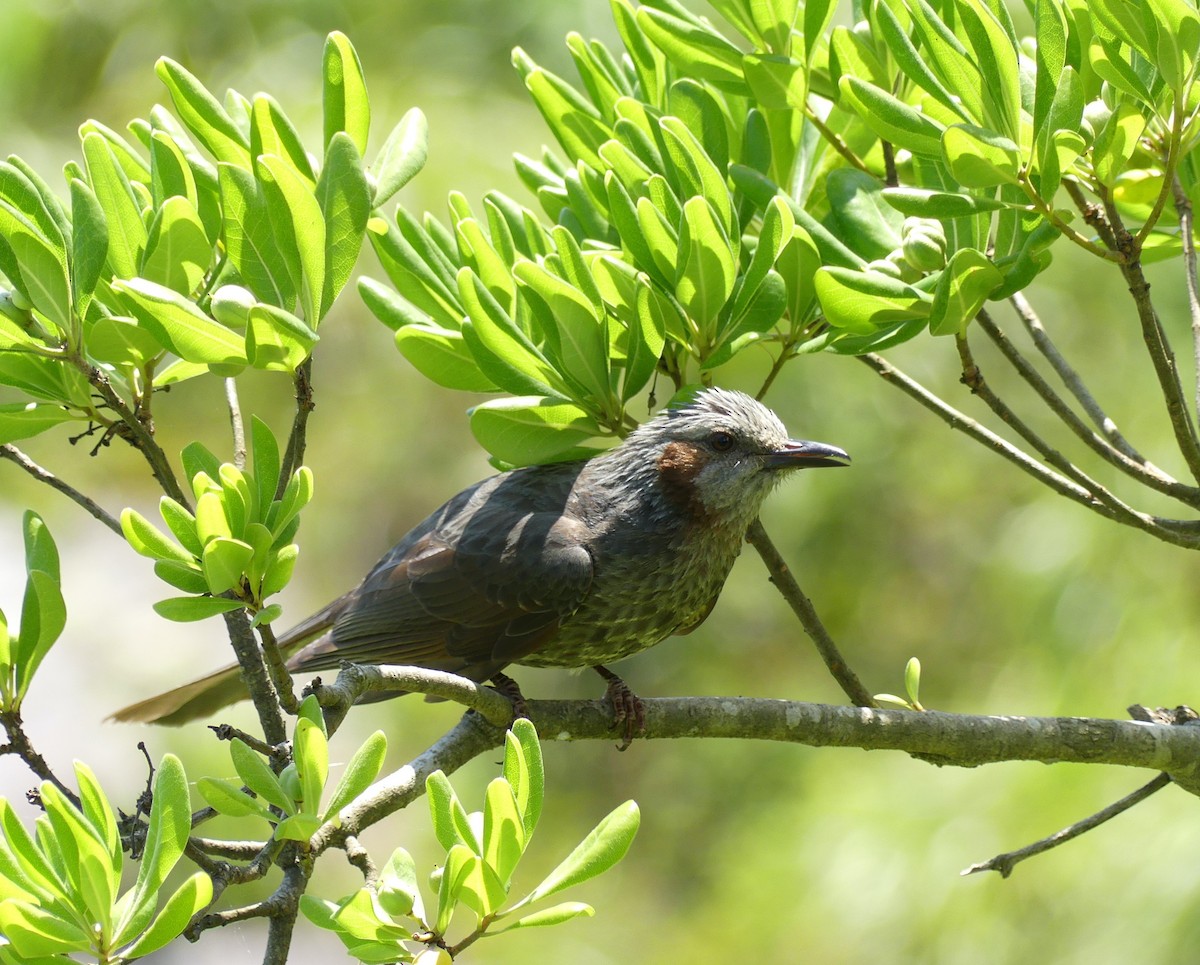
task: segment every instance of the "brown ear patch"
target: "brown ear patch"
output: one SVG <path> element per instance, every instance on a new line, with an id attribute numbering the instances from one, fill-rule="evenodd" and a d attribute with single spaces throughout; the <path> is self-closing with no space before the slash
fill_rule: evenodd
<path id="1" fill-rule="evenodd" d="M 709 459 L 702 446 L 691 442 L 673 441 L 665 447 L 657 463 L 660 483 L 667 497 L 681 509 L 699 515 L 705 512 L 695 484 L 696 478 Z"/>

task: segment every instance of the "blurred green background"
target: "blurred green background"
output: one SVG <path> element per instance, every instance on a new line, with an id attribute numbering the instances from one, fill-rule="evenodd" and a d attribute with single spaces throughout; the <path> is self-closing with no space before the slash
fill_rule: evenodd
<path id="1" fill-rule="evenodd" d="M 1172 788 L 1096 833 L 1018 868 L 1013 878 L 957 876 L 965 866 L 1043 836 L 1123 795 L 1153 775 L 1116 769 L 1012 764 L 969 771 L 935 768 L 900 755 L 751 743 L 641 742 L 620 756 L 609 743 L 548 746 L 549 804 L 525 873 L 530 886 L 606 811 L 631 796 L 643 807 L 643 830 L 624 864 L 572 896 L 596 905 L 596 918 L 480 943 L 463 960 L 485 962 L 1052 962 L 1195 961 L 1200 940 L 1200 833 L 1193 799 Z M 791 365 L 768 398 L 795 434 L 843 445 L 855 458 L 851 470 L 802 476 L 771 500 L 764 521 L 870 690 L 901 692 L 904 662 L 914 654 L 924 662 L 923 703 L 939 709 L 987 714 L 1124 716 L 1126 705 L 1194 703 L 1200 614 L 1192 558 L 1060 500 L 922 411 L 852 359 L 818 356 Z M 545 134 L 508 58 L 518 43 L 549 68 L 570 74 L 565 32 L 612 38 L 607 5 L 583 0 L 444 0 L 439 4 L 270 0 L 82 3 L 6 0 L 0 11 L 0 151 L 23 156 L 49 177 L 79 153 L 74 131 L 88 117 L 118 128 L 165 97 L 151 69 L 159 54 L 176 58 L 216 90 L 271 91 L 309 136 L 320 131 L 320 48 L 329 29 L 347 32 L 364 62 L 375 118 L 373 150 L 408 107 L 419 105 L 431 121 L 430 164 L 402 196 L 407 207 L 442 212 L 452 187 L 474 200 L 493 186 L 521 197 L 509 156 L 538 151 Z M 63 549 L 69 628 L 45 664 L 28 706 L 29 734 L 60 774 L 82 757 L 127 810 L 143 784 L 144 765 L 135 743 L 182 753 L 192 775 L 228 769 L 228 758 L 200 725 L 172 732 L 99 723 L 112 709 L 228 661 L 219 624 L 167 625 L 149 610 L 165 591 L 143 560 L 72 505 L 0 462 L 0 606 L 15 619 L 22 587 L 19 514 L 27 505 L 44 514 Z M 302 560 L 284 606 L 295 619 L 349 588 L 391 543 L 447 496 L 490 471 L 463 418 L 472 398 L 435 389 L 411 371 L 350 289 L 322 329 L 308 461 L 317 475 L 317 498 L 301 532 Z M 641 695 L 738 694 L 840 702 L 841 696 L 748 549 L 713 616 L 696 634 L 670 642 L 620 668 Z M 1056 264 L 1031 296 L 1049 328 L 1135 443 L 1169 470 L 1179 472 L 1120 280 L 1059 245 Z M 141 459 L 118 445 L 89 457 L 89 439 L 68 450 L 61 431 L 29 442 L 28 452 L 116 512 L 129 503 L 151 515 L 157 498 Z M 458 716 L 454 708 L 410 699 L 369 707 L 354 717 L 359 733 L 385 728 L 393 766 L 421 750 Z M 216 387 L 196 380 L 159 399 L 159 430 L 170 453 L 198 434 L 214 450 L 228 451 Z M 924 338 L 894 357 L 975 417 L 984 413 L 959 384 L 953 344 Z M 248 926 L 168 949 L 156 961 L 256 961 L 262 936 Z M 423 805 L 366 836 L 380 859 L 401 842 L 428 868 L 436 855 Z M 285 434 L 290 400 L 285 378 L 251 373 L 242 400 Z M 1165 325 L 1183 346 L 1187 328 L 1181 271 L 1169 265 L 1152 276 Z M 530 696 L 598 696 L 594 676 L 519 670 Z M 297 963 L 342 960 L 336 940 L 305 927 L 292 956 Z M 725 385 L 755 390 L 769 361 L 753 351 L 720 373 Z M 454 778 L 469 807 L 496 771 L 492 754 Z M 319 887 L 332 898 L 356 887 L 354 872 L 331 855 Z M 31 777 L 9 757 L 0 758 L 0 794 L 21 801 Z M 1021 407 L 1032 401 L 981 345 L 983 371 Z M 1127 491 L 1140 509 L 1167 510 Z M 356 746 L 348 735 L 333 748 L 345 755 Z M 360 270 L 380 275 L 368 251 Z"/>

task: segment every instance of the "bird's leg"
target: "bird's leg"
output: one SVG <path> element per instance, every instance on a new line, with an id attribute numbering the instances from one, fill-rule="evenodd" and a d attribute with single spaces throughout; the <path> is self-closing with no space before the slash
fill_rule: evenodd
<path id="1" fill-rule="evenodd" d="M 524 718 L 528 719 L 530 717 L 528 705 L 517 683 L 513 678 L 498 672 L 491 677 L 490 681 L 497 691 L 511 701 L 513 708 L 513 719 Z"/>
<path id="2" fill-rule="evenodd" d="M 645 733 L 645 708 L 644 703 L 619 676 L 600 664 L 592 668 L 607 681 L 606 697 L 612 705 L 614 714 L 614 728 L 624 724 L 624 733 L 622 742 L 617 749 L 624 752 L 631 744 L 636 731 L 639 735 Z"/>

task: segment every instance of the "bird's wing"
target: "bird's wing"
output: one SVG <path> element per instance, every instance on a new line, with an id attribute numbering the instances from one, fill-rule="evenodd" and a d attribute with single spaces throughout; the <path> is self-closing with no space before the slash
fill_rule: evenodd
<path id="1" fill-rule="evenodd" d="M 435 527 L 390 553 L 349 597 L 335 619 L 331 631 L 298 654 L 291 665 L 298 670 L 331 668 L 341 661 L 417 665 L 485 679 L 544 644 L 584 599 L 592 581 L 592 559 L 584 545 L 587 529 L 580 521 L 553 512 L 526 514 L 485 525 L 469 525 L 447 536 Z"/>

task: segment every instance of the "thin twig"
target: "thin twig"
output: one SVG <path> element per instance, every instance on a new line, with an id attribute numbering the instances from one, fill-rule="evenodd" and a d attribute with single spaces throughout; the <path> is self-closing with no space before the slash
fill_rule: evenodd
<path id="1" fill-rule="evenodd" d="M 940 418 L 953 429 L 960 431 L 1012 463 L 1049 489 L 1107 518 L 1123 522 L 1128 520 L 1095 497 L 1091 492 L 1046 467 L 1023 451 L 945 402 L 918 382 L 875 353 L 867 353 L 857 357 L 890 384 L 894 385 Z M 1155 516 L 1144 516 L 1153 527 L 1150 531 L 1164 541 L 1194 549 L 1200 542 L 1200 535 L 1191 521 L 1170 520 Z"/>
<path id="2" fill-rule="evenodd" d="M 1104 411 L 1075 370 L 1061 353 L 1050 337 L 1037 314 L 1021 292 L 1011 295 L 1010 301 L 1034 344 L 1081 406 L 1098 431 L 1105 437 L 1112 446 L 1133 460 L 1160 473 L 1158 468 L 1153 466 L 1127 441 L 1114 422 Z"/>
<path id="3" fill-rule="evenodd" d="M 962 381 L 976 395 L 1006 424 L 1010 427 L 1036 451 L 1045 462 L 1087 491 L 1096 500 L 1110 510 L 1117 521 L 1157 534 L 1158 528 L 1150 517 L 1134 510 L 1081 470 L 1045 441 L 992 390 L 973 357 L 967 337 L 959 334 L 955 339 L 963 369 Z"/>
<path id="4" fill-rule="evenodd" d="M 365 886 L 372 887 L 378 879 L 379 873 L 367 850 L 355 836 L 348 836 L 343 843 L 347 859 L 351 865 L 359 869 L 363 876 Z"/>
<path id="5" fill-rule="evenodd" d="M 246 464 L 247 448 L 244 424 L 237 389 L 236 380 L 232 377 L 226 377 L 224 381 L 225 393 L 231 428 L 233 447 L 233 465 L 240 470 L 244 469 Z"/>
<path id="6" fill-rule="evenodd" d="M 78 807 L 79 797 L 55 775 L 42 755 L 36 751 L 24 729 L 23 722 L 19 709 L 0 711 L 0 724 L 3 728 L 7 737 L 7 743 L 0 745 L 0 756 L 11 754 L 17 757 L 41 780 L 52 784 Z"/>
<path id="7" fill-rule="evenodd" d="M 959 873 L 964 876 L 986 871 L 998 871 L 1002 877 L 1008 878 L 1017 863 L 1059 846 L 1097 827 L 1146 799 L 1171 783 L 1171 778 L 1165 773 L 1157 776 L 1142 787 L 1102 810 L 1057 832 L 1050 836 L 1020 849 L 998 855 L 986 861 L 972 865 Z"/>
<path id="8" fill-rule="evenodd" d="M 985 310 L 981 310 L 976 317 L 978 324 L 1018 373 L 1046 404 L 1056 417 L 1090 448 L 1109 463 L 1148 487 L 1173 497 L 1192 507 L 1200 506 L 1200 490 L 1180 483 L 1143 461 L 1135 461 L 1090 429 L 1025 358 Z"/>
<path id="9" fill-rule="evenodd" d="M 291 677 L 270 624 L 265 623 L 259 625 L 258 629 L 267 668 L 283 709 L 290 714 L 296 714 L 300 702 L 296 698 Z"/>
<path id="10" fill-rule="evenodd" d="M 757 551 L 767 567 L 771 580 L 797 616 L 806 632 L 815 645 L 827 668 L 849 699 L 858 707 L 877 707 L 873 698 L 844 659 L 816 612 L 809 598 L 803 593 L 782 556 L 772 542 L 757 517 L 747 532 L 747 540 Z"/>
<path id="11" fill-rule="evenodd" d="M 36 479 L 66 496 L 119 536 L 123 536 L 120 522 L 94 501 L 30 459 L 25 453 L 11 444 L 2 444 L 0 448 L 0 458 L 8 459 Z"/>
<path id="12" fill-rule="evenodd" d="M 872 173 L 865 163 L 846 143 L 839 135 L 835 132 L 806 104 L 805 109 L 805 117 L 818 131 L 821 135 L 839 155 L 854 167 L 867 173 Z"/>
<path id="13" fill-rule="evenodd" d="M 1185 271 L 1185 280 L 1193 340 L 1193 353 L 1196 369 L 1196 398 L 1195 402 L 1198 419 L 1200 417 L 1200 289 L 1197 276 L 1197 258 L 1193 233 L 1194 227 L 1194 215 L 1193 206 L 1177 174 L 1173 180 L 1174 201 L 1180 222 L 1180 236 L 1182 241 Z"/>
<path id="14" fill-rule="evenodd" d="M 243 610 L 235 610 L 223 615 L 231 644 L 237 657 L 243 679 L 246 683 L 268 744 L 281 745 L 286 739 L 286 729 L 278 698 L 265 664 L 264 657 Z"/>

